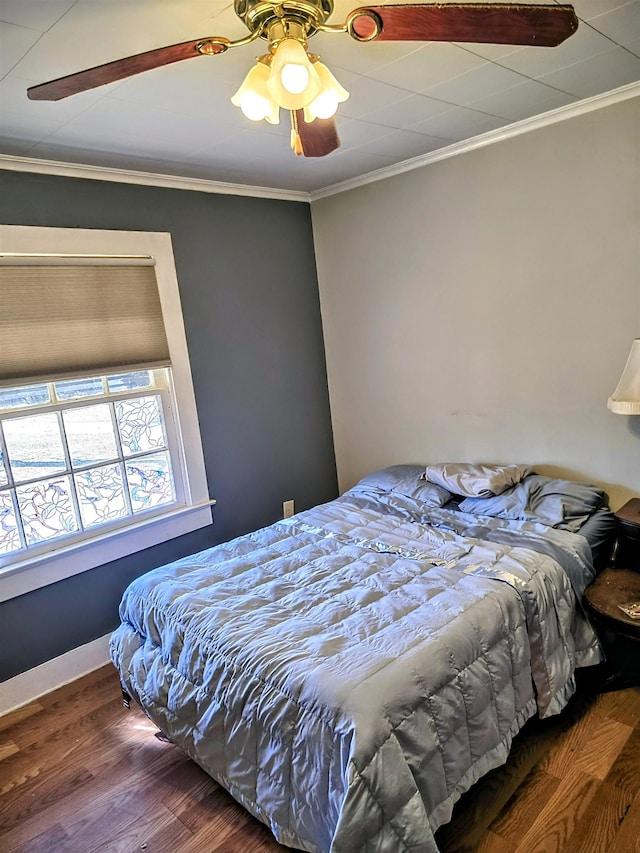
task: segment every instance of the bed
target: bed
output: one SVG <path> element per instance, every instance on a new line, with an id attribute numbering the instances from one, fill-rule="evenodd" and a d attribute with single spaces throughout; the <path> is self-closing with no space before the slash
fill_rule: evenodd
<path id="1" fill-rule="evenodd" d="M 396 466 L 371 474 L 339 498 L 242 537 L 149 572 L 130 584 L 120 607 L 121 624 L 111 638 L 111 655 L 124 689 L 163 732 L 270 829 L 281 844 L 312 853 L 438 853 L 433 832 L 450 819 L 455 801 L 489 770 L 505 762 L 514 736 L 534 713 L 544 717 L 561 712 L 575 689 L 575 669 L 601 661 L 600 645 L 581 607 L 582 593 L 609 550 L 613 519 L 603 492 L 597 487 L 540 477 L 523 466 Z"/>

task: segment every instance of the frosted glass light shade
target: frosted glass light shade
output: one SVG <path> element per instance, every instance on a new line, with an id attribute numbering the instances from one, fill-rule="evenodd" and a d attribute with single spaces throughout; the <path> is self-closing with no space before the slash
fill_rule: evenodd
<path id="1" fill-rule="evenodd" d="M 304 121 L 310 122 L 317 118 L 330 118 L 336 114 L 339 105 L 349 97 L 349 93 L 336 79 L 326 66 L 319 62 L 315 62 L 313 66 L 316 70 L 320 79 L 320 92 L 308 106 L 304 108 Z"/>
<path id="2" fill-rule="evenodd" d="M 301 109 L 309 104 L 318 94 L 321 88 L 320 79 L 317 72 L 311 63 L 304 47 L 297 39 L 288 38 L 283 40 L 278 46 L 271 65 L 271 71 L 267 83 L 267 87 L 271 97 L 282 109 L 293 110 Z"/>
<path id="3" fill-rule="evenodd" d="M 304 120 L 309 123 L 317 118 L 322 119 L 331 118 L 336 112 L 339 104 L 348 99 L 349 94 L 336 79 L 329 69 L 322 63 L 318 61 L 313 66 L 317 72 L 320 80 L 321 90 L 314 100 L 304 108 Z"/>
<path id="4" fill-rule="evenodd" d="M 279 107 L 271 97 L 267 85 L 270 73 L 268 66 L 261 62 L 257 62 L 250 70 L 242 84 L 231 99 L 232 103 L 240 108 L 246 117 L 254 121 L 265 119 L 272 124 L 279 124 Z"/>
<path id="5" fill-rule="evenodd" d="M 614 392 L 608 399 L 608 407 L 613 413 L 633 415 L 640 415 L 640 337 L 633 341 L 630 353 L 625 367 L 619 382 Z"/>

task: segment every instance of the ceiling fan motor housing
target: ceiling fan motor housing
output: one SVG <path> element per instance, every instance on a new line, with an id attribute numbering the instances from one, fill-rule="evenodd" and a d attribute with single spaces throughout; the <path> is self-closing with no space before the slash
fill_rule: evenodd
<path id="1" fill-rule="evenodd" d="M 234 8 L 236 13 L 252 33 L 260 28 L 262 37 L 269 38 L 269 33 L 278 30 L 272 26 L 284 20 L 298 23 L 308 37 L 312 35 L 322 26 L 333 11 L 333 0 L 284 0 L 280 3 L 268 2 L 268 0 L 234 0 Z M 269 41 L 273 41 L 273 34 Z"/>

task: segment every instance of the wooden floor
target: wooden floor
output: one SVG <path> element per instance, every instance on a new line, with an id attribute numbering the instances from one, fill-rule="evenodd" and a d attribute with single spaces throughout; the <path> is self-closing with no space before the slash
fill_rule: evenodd
<path id="1" fill-rule="evenodd" d="M 154 737 L 155 729 L 138 709 L 123 710 L 116 672 L 108 666 L 0 719 L 0 850 L 4 853 L 134 853 L 272 853 L 287 850 L 275 842 L 266 828 L 252 818 L 177 748 Z M 640 687 L 594 696 L 587 690 L 577 696 L 561 716 L 545 722 L 531 721 L 516 740 L 508 764 L 487 776 L 458 802 L 452 822 L 439 830 L 436 837 L 441 853 L 640 853 Z"/>

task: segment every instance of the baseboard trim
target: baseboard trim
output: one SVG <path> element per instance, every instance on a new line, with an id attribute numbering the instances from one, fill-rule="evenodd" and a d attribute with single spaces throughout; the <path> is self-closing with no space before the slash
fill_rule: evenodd
<path id="1" fill-rule="evenodd" d="M 16 709 L 82 676 L 99 668 L 109 662 L 109 633 L 88 643 L 16 676 L 0 684 L 0 716 Z"/>

